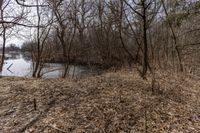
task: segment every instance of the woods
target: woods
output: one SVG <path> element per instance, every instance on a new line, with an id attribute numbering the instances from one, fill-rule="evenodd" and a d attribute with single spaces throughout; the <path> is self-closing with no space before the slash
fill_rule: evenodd
<path id="1" fill-rule="evenodd" d="M 200 77 L 199 79 L 200 71 L 200 1 L 196 0 L 0 0 L 0 105 L 0 132 L 7 133 L 23 132 L 30 133 L 55 133 L 59 132 L 68 133 L 94 133 L 180 133 L 199 133 L 200 129 Z"/>
<path id="2" fill-rule="evenodd" d="M 32 30 L 31 34 L 31 38 L 27 36 L 26 41 L 21 48 L 29 47 L 32 55 L 33 64 L 33 77 L 41 77 L 40 73 L 45 61 L 63 62 L 65 64 L 62 77 L 66 77 L 69 65 L 73 63 L 96 64 L 107 68 L 114 67 L 120 67 L 132 64 L 136 66 L 144 79 L 148 70 L 151 72 L 157 69 L 172 69 L 176 71 L 183 71 L 187 72 L 192 70 L 192 65 L 189 65 L 188 60 L 191 58 L 199 58 L 192 55 L 199 55 L 190 49 L 195 50 L 200 42 L 187 35 L 198 34 L 199 2 L 197 1 L 175 0 L 168 1 L 164 0 L 142 0 L 138 1 L 132 0 L 101 0 L 97 1 L 93 0 L 56 0 L 52 1 L 46 0 L 37 0 L 36 2 L 4 0 L 1 6 L 1 27 L 2 45 L 3 49 L 1 62 L 3 63 L 5 42 L 11 32 L 15 31 L 19 26 L 25 29 L 29 28 Z M 13 5 L 20 7 L 19 14 L 12 13 L 12 17 L 8 17 L 11 13 L 6 11 L 11 10 Z M 191 20 L 197 21 L 195 26 Z M 191 54 L 186 54 L 190 51 Z M 4 11 L 6 15 L 3 15 Z M 25 45 L 32 44 L 30 46 Z"/>

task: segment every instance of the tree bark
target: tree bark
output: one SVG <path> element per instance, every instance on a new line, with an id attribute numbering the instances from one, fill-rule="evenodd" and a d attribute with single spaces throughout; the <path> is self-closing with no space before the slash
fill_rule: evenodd
<path id="1" fill-rule="evenodd" d="M 146 5 L 145 1 L 146 0 L 142 1 L 143 11 L 142 20 L 143 18 L 143 66 L 142 77 L 145 78 L 146 78 L 146 76 L 148 65 L 148 49 L 147 34 L 147 23 L 146 18 L 147 20 L 146 16 L 147 18 L 146 13 Z"/>

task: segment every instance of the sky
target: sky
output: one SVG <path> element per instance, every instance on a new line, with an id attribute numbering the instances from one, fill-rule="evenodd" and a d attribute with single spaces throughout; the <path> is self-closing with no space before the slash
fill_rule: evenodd
<path id="1" fill-rule="evenodd" d="M 31 40 L 34 36 L 34 28 L 32 28 L 32 29 L 21 26 L 15 26 L 14 28 L 10 29 L 7 30 L 7 36 L 6 45 L 8 46 L 10 44 L 15 44 L 20 47 L 24 42 Z M 11 0 L 11 1 L 12 2 L 8 3 L 9 0 L 4 0 L 4 4 L 3 4 L 2 8 L 4 8 L 4 13 L 3 11 L 4 16 L 4 20 L 7 21 L 12 21 L 20 16 L 22 11 L 22 7 L 17 4 L 15 0 Z M 35 7 L 33 8 L 24 8 L 24 12 L 29 12 L 29 14 L 25 16 L 26 20 L 23 20 L 30 25 L 29 20 L 32 24 L 33 23 L 37 22 L 36 12 L 36 8 Z M 26 4 L 32 4 L 31 0 L 27 0 Z M 2 36 L 0 36 L 0 47 L 2 44 Z M 0 25 L 0 32 L 2 32 L 2 29 Z M 1 17 L 0 15 L 0 19 L 2 19 Z M 22 23 L 24 22 L 20 22 L 18 23 Z M 20 1 L 22 0 L 18 0 Z M 11 33 L 13 34 L 10 34 Z"/>
<path id="2" fill-rule="evenodd" d="M 17 46 L 21 47 L 24 42 L 29 41 L 31 37 L 30 38 L 31 34 L 26 31 L 26 28 L 25 28 L 20 31 L 18 32 L 20 33 L 15 33 L 18 35 L 14 36 L 8 36 L 6 40 L 6 46 L 9 46 L 11 44 L 15 44 Z M 2 38 L 0 38 L 0 44 L 2 44 Z M 34 35 L 35 34 L 32 34 L 32 38 Z"/>

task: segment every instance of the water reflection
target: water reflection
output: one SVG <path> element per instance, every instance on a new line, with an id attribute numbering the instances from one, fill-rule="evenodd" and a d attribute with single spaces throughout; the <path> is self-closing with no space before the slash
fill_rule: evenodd
<path id="1" fill-rule="evenodd" d="M 21 54 L 20 53 L 16 54 L 18 53 L 12 54 L 14 53 L 10 53 L 5 55 L 5 61 L 2 72 L 1 73 L 2 76 L 30 76 L 31 74 L 31 63 L 30 61 L 26 61 L 23 59 Z"/>
<path id="2" fill-rule="evenodd" d="M 26 77 L 30 77 L 32 73 L 32 66 L 31 57 L 30 55 L 26 53 L 24 54 L 18 52 L 6 54 L 5 63 L 3 67 L 3 69 L 1 73 L 2 76 L 15 76 Z M 46 63 L 44 68 L 43 69 L 42 73 L 43 77 L 48 78 L 54 78 L 61 77 L 61 76 L 63 72 L 63 65 L 60 63 Z M 75 66 L 71 65 L 69 69 L 69 75 L 72 76 L 81 76 L 89 73 L 93 73 L 94 71 L 85 66 Z"/>

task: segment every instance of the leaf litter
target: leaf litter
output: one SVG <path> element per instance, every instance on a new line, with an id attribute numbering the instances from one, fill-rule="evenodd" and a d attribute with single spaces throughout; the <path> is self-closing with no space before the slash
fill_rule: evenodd
<path id="1" fill-rule="evenodd" d="M 158 93 L 152 94 L 150 84 L 150 80 L 142 80 L 135 70 L 126 70 L 125 69 L 115 72 L 107 72 L 99 75 L 76 80 L 68 79 L 40 79 L 26 78 L 6 77 L 0 79 L 0 132 L 5 133 L 19 133 L 23 132 L 28 133 L 109 133 L 192 133 L 200 133 L 200 83 L 199 79 L 181 74 L 175 76 L 166 72 L 158 72 L 156 78 L 159 85 L 159 89 Z M 36 103 L 36 111 L 34 107 L 34 98 Z"/>

